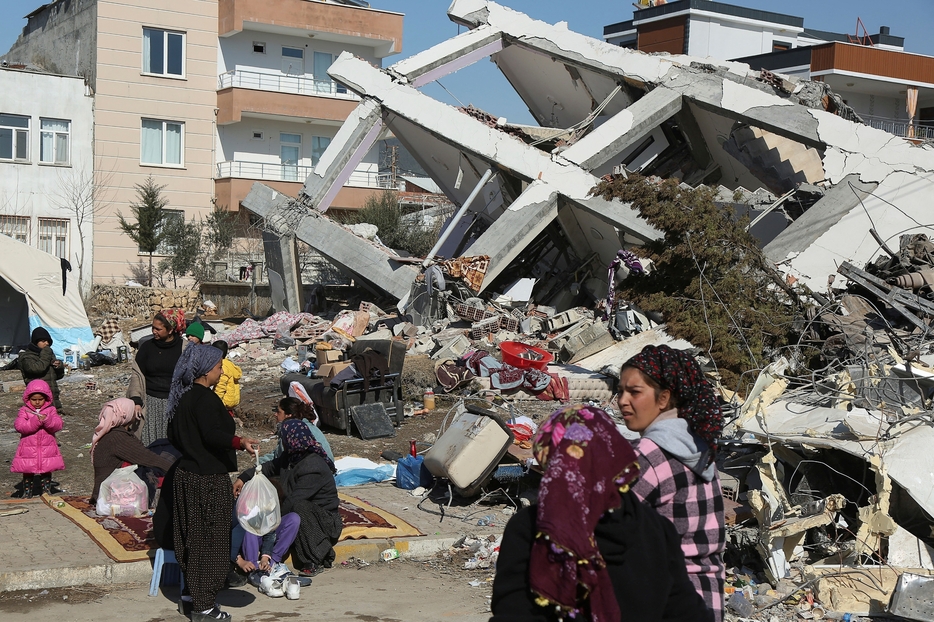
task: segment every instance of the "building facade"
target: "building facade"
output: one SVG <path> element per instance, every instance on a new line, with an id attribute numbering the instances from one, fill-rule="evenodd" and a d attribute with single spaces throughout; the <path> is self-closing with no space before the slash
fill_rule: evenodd
<path id="1" fill-rule="evenodd" d="M 93 174 L 92 138 L 93 132 L 93 101 L 89 87 L 81 77 L 59 75 L 6 66 L 0 68 L 0 232 L 46 252 L 67 260 L 78 275 L 83 288 L 89 287 L 94 253 L 92 188 Z"/>
<path id="2" fill-rule="evenodd" d="M 95 282 L 121 281 L 142 256 L 119 226 L 118 214 L 130 215 L 130 204 L 137 200 L 136 188 L 150 177 L 161 186 L 169 208 L 188 220 L 205 218 L 216 205 L 235 211 L 255 180 L 266 180 L 288 195 L 296 196 L 310 167 L 355 105 L 354 97 L 326 75 L 327 66 L 341 51 L 349 50 L 378 65 L 385 56 L 401 51 L 403 15 L 371 9 L 356 0 L 287 0 L 271 3 L 254 0 L 67 0 L 58 0 L 29 13 L 24 31 L 4 58 L 9 62 L 25 62 L 85 77 L 94 96 L 93 157 L 96 185 L 93 274 Z M 336 207 L 355 209 L 380 188 L 376 154 L 367 158 L 347 184 Z"/>
<path id="3" fill-rule="evenodd" d="M 889 27 L 881 26 L 877 34 L 869 34 L 859 21 L 857 33 L 845 34 L 816 30 L 806 26 L 801 17 L 706 0 L 678 0 L 663 2 L 643 0 L 634 12 L 633 19 L 604 27 L 604 39 L 612 44 L 648 52 L 663 52 L 746 62 L 752 67 L 827 83 L 867 124 L 900 136 L 923 139 L 934 138 L 934 58 L 904 51 L 904 38 L 891 35 Z"/>

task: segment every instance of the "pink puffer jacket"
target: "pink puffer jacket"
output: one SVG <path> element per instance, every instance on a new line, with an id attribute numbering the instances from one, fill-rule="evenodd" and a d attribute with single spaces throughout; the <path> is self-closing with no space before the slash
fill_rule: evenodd
<path id="1" fill-rule="evenodd" d="M 14 427 L 22 436 L 10 469 L 14 473 L 41 474 L 65 469 L 64 462 L 54 435 L 63 428 L 63 423 L 52 402 L 52 394 L 48 384 L 43 380 L 33 380 L 27 386 L 23 396 L 24 405 L 19 411 Z M 29 401 L 29 396 L 38 393 L 46 395 L 47 401 L 38 412 L 33 408 Z M 40 415 L 44 416 L 44 420 L 39 419 Z"/>

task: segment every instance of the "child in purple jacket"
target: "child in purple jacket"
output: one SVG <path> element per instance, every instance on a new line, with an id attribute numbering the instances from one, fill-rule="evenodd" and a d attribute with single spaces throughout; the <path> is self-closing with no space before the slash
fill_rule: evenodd
<path id="1" fill-rule="evenodd" d="M 51 492 L 51 471 L 64 470 L 64 462 L 54 435 L 63 428 L 63 423 L 54 406 L 52 392 L 48 384 L 43 380 L 37 379 L 29 382 L 23 395 L 24 406 L 20 408 L 14 427 L 22 435 L 10 468 L 11 472 L 23 474 L 23 498 L 31 498 L 35 493 L 36 487 L 41 488 L 41 492 L 47 494 Z"/>

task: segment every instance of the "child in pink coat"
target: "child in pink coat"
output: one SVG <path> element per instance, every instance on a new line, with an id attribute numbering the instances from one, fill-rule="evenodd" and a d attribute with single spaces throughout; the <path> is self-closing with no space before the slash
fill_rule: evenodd
<path id="1" fill-rule="evenodd" d="M 63 423 L 54 406 L 52 393 L 49 385 L 43 380 L 37 379 L 29 382 L 23 395 L 24 406 L 20 408 L 14 427 L 22 436 L 11 465 L 11 473 L 23 473 L 23 498 L 32 498 L 37 484 L 45 494 L 51 493 L 51 471 L 64 470 L 64 462 L 54 435 L 63 428 Z"/>

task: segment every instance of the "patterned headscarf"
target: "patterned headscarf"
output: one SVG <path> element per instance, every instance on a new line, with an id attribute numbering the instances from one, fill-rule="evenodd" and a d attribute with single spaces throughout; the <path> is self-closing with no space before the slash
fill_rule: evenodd
<path id="1" fill-rule="evenodd" d="M 705 441 L 711 449 L 710 460 L 714 459 L 722 426 L 723 414 L 718 400 L 713 390 L 693 356 L 681 350 L 675 350 L 666 345 L 656 346 L 648 345 L 638 354 L 627 361 L 623 367 L 636 367 L 665 389 L 670 390 L 678 405 L 678 416 L 686 420 L 691 430 Z"/>
<path id="2" fill-rule="evenodd" d="M 306 424 L 302 420 L 286 419 L 280 424 L 279 433 L 283 448 L 288 458 L 289 466 L 293 467 L 310 453 L 314 453 L 320 455 L 328 465 L 332 473 L 336 473 L 336 468 L 333 462 L 321 445 L 314 437 Z"/>
<path id="3" fill-rule="evenodd" d="M 108 402 L 104 405 L 100 414 L 99 420 L 92 437 L 90 452 L 92 460 L 96 446 L 100 439 L 115 427 L 123 426 L 133 421 L 136 415 L 135 410 L 135 404 L 131 399 L 125 398 L 118 398 Z"/>
<path id="4" fill-rule="evenodd" d="M 530 561 L 530 583 L 538 605 L 559 607 L 569 618 L 578 616 L 598 622 L 621 620 L 621 614 L 605 562 L 597 547 L 594 535 L 595 526 L 605 513 L 622 505 L 620 493 L 626 493 L 638 476 L 638 459 L 631 445 L 617 430 L 611 418 L 601 409 L 589 406 L 569 406 L 555 412 L 539 429 L 533 440 L 533 452 L 544 471 L 538 495 L 537 530 Z"/>
<path id="5" fill-rule="evenodd" d="M 166 412 L 168 419 L 172 418 L 181 398 L 191 387 L 195 379 L 201 377 L 214 368 L 223 357 L 223 353 L 219 349 L 209 345 L 199 344 L 190 344 L 182 353 L 175 367 L 169 393 Z"/>

